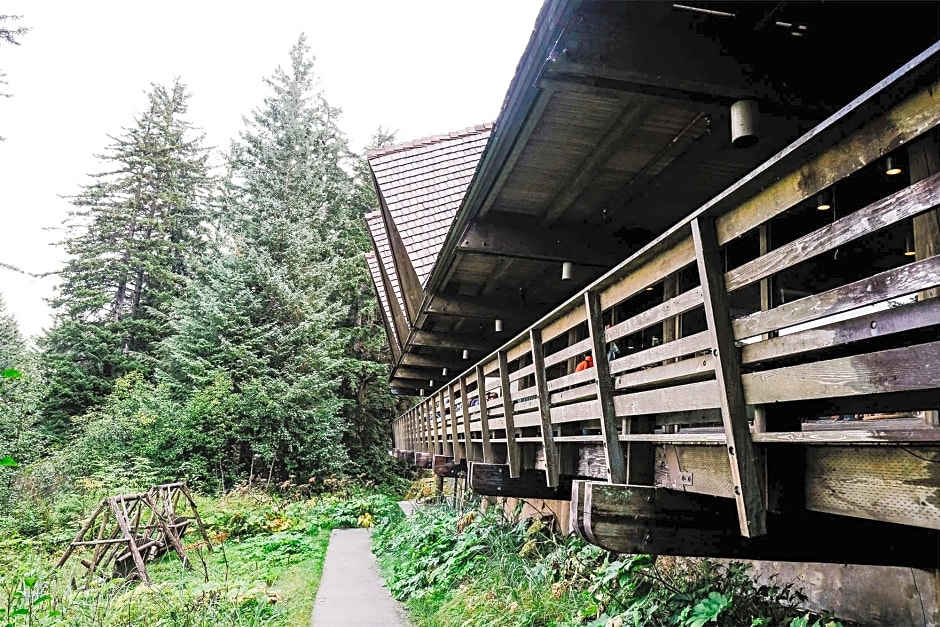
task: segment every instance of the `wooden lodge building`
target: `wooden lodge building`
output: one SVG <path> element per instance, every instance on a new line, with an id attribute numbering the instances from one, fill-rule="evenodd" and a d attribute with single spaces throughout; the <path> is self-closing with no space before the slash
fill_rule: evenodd
<path id="1" fill-rule="evenodd" d="M 366 256 L 381 304 L 393 360 L 390 386 L 416 403 L 393 423 L 396 454 L 445 476 L 464 476 L 477 493 L 549 502 L 562 521 L 592 543 L 621 552 L 753 559 L 780 565 L 793 562 L 843 565 L 822 575 L 840 591 L 816 593 L 819 604 L 836 607 L 853 586 L 864 593 L 853 601 L 872 622 L 907 623 L 899 597 L 913 598 L 912 623 L 936 624 L 940 531 L 940 13 L 935 2 L 607 2 L 546 0 L 496 122 L 372 151 L 368 156 L 381 205 L 367 219 L 375 250 Z M 887 566 L 869 575 L 846 564 Z M 575 369 L 587 354 L 594 365 Z"/>

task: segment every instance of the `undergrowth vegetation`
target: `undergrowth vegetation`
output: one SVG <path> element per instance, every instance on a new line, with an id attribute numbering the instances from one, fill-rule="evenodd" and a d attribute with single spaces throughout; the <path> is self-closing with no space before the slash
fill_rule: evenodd
<path id="1" fill-rule="evenodd" d="M 242 487 L 219 499 L 196 498 L 211 541 L 208 545 L 192 525 L 183 542 L 192 567 L 185 569 L 172 551 L 147 567 L 153 583 L 149 585 L 121 578 L 95 577 L 88 581 L 79 560 L 91 551 L 78 552 L 58 572 L 52 567 L 77 529 L 81 516 L 105 489 L 101 486 L 77 491 L 59 505 L 50 504 L 51 517 L 35 536 L 27 537 L 8 518 L 3 525 L 8 534 L 0 544 L 0 626 L 36 625 L 105 626 L 131 625 L 195 627 L 275 625 L 280 626 L 308 626 L 330 533 L 333 528 L 393 524 L 402 514 L 395 498 L 342 481 L 330 486 L 332 491 L 308 498 L 298 498 L 297 492 L 283 496 Z"/>
<path id="2" fill-rule="evenodd" d="M 758 585 L 749 575 L 748 566 L 740 562 L 720 563 L 703 560 L 655 559 L 647 555 L 618 555 L 586 543 L 574 535 L 563 537 L 553 532 L 551 525 L 538 519 L 520 520 L 517 513 L 508 517 L 498 506 L 483 510 L 478 499 L 457 504 L 442 502 L 420 508 L 409 518 L 381 526 L 374 536 L 375 548 L 389 588 L 397 599 L 404 601 L 418 626 L 452 627 L 550 627 L 574 626 L 607 627 L 662 625 L 697 627 L 714 624 L 740 626 L 787 625 L 793 627 L 838 627 L 841 623 L 801 609 L 806 597 L 791 584 Z"/>

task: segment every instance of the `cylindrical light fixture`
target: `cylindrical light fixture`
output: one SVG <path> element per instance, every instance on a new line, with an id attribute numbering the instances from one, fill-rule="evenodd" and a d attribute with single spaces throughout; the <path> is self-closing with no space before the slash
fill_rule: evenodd
<path id="1" fill-rule="evenodd" d="M 895 176 L 901 173 L 902 171 L 900 164 L 896 158 L 892 156 L 888 156 L 885 161 L 885 174 L 889 176 Z"/>
<path id="2" fill-rule="evenodd" d="M 434 387 L 434 380 L 429 380 L 429 387 L 433 389 Z"/>
<path id="3" fill-rule="evenodd" d="M 914 244 L 912 235 L 908 234 L 906 237 L 906 242 L 904 256 L 915 256 L 916 252 Z"/>
<path id="4" fill-rule="evenodd" d="M 495 321 L 494 328 L 496 333 L 502 332 L 503 328 L 503 321 L 500 319 L 495 319 Z"/>
<path id="5" fill-rule="evenodd" d="M 448 368 L 446 367 L 445 366 L 442 370 L 442 376 L 445 376 L 445 378 L 448 374 Z"/>
<path id="6" fill-rule="evenodd" d="M 753 100 L 741 100 L 732 104 L 730 112 L 731 122 L 731 136 L 732 144 L 738 148 L 745 148 L 755 145 L 759 139 L 759 111 L 757 102 Z"/>
<path id="7" fill-rule="evenodd" d="M 573 267 L 573 263 L 569 261 L 564 261 L 562 267 L 562 271 L 561 278 L 564 282 L 572 279 Z"/>
<path id="8" fill-rule="evenodd" d="M 462 353 L 462 359 L 464 360 L 468 360 L 469 358 L 469 351 L 468 349 L 464 349 Z"/>
<path id="9" fill-rule="evenodd" d="M 822 211 L 826 211 L 832 208 L 831 194 L 827 191 L 822 191 L 816 195 L 816 206 L 817 210 Z"/>
<path id="10" fill-rule="evenodd" d="M 419 396 L 423 397 L 425 395 L 425 391 L 423 388 L 419 390 Z"/>

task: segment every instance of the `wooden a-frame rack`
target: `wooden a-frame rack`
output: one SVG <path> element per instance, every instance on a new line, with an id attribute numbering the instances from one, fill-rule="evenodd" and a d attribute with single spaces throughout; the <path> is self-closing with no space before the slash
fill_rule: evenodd
<path id="1" fill-rule="evenodd" d="M 172 548 L 187 567 L 189 563 L 181 540 L 191 521 L 195 520 L 203 539 L 211 552 L 211 543 L 191 494 L 184 481 L 153 486 L 147 492 L 112 496 L 103 499 L 79 531 L 54 568 L 60 568 L 77 549 L 88 547 L 92 550 L 91 556 L 82 558 L 81 563 L 87 568 L 87 580 L 91 580 L 96 571 L 127 577 L 138 577 L 146 583 L 151 583 L 145 563 L 155 559 Z M 192 516 L 179 516 L 178 511 L 181 497 L 185 499 Z"/>

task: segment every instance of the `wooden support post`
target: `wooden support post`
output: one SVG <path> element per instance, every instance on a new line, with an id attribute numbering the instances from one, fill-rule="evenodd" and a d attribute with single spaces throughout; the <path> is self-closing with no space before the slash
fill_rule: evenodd
<path id="1" fill-rule="evenodd" d="M 609 480 L 613 483 L 625 483 L 627 479 L 623 453 L 618 434 L 616 414 L 613 396 L 613 389 L 606 349 L 606 338 L 599 293 L 592 291 L 586 291 L 584 297 L 595 368 L 597 391 L 602 416 L 600 421 L 607 464 Z M 653 467 L 652 460 L 650 460 L 651 473 Z"/>
<path id="2" fill-rule="evenodd" d="M 433 412 L 432 397 L 423 402 L 426 427 L 426 437 L 422 452 L 429 453 L 433 450 Z"/>
<path id="3" fill-rule="evenodd" d="M 509 379 L 508 358 L 505 350 L 499 350 L 498 355 L 501 388 L 506 436 L 507 455 L 510 477 L 518 478 L 521 468 L 521 451 L 516 441 L 513 413 L 513 403 L 511 395 L 511 383 Z"/>
<path id="4" fill-rule="evenodd" d="M 437 396 L 437 401 L 440 407 L 439 412 L 439 418 L 435 421 L 438 426 L 439 443 L 436 449 L 437 454 L 452 456 L 452 451 L 449 452 L 450 444 L 447 439 L 447 409 L 445 406 L 445 391 L 443 387 Z"/>
<path id="5" fill-rule="evenodd" d="M 546 466 L 545 470 L 547 485 L 552 488 L 559 485 L 559 471 L 558 452 L 554 442 L 551 419 L 551 411 L 550 394 L 547 382 L 544 359 L 544 350 L 541 330 L 533 328 L 530 332 L 530 340 L 532 353 L 534 376 L 538 396 L 541 421 L 541 434 Z"/>
<path id="6" fill-rule="evenodd" d="M 697 263 L 703 294 L 707 324 L 713 351 L 717 351 L 715 366 L 721 409 L 741 534 L 747 537 L 756 537 L 766 533 L 766 512 L 755 452 L 749 429 L 744 393 L 740 370 L 740 353 L 735 344 L 719 249 L 718 237 L 714 218 L 700 218 L 693 219 L 691 224 Z"/>
<path id="7" fill-rule="evenodd" d="M 476 367 L 477 388 L 480 411 L 481 433 L 482 445 L 484 462 L 489 463 L 494 463 L 494 457 L 490 438 L 488 408 L 487 409 L 486 388 L 485 375 L 482 365 Z"/>
<path id="8" fill-rule="evenodd" d="M 121 530 L 127 540 L 132 559 L 140 577 L 145 583 L 149 584 L 150 580 L 142 557 L 137 547 L 136 540 L 132 531 L 130 528 L 124 499 L 120 497 L 120 505 L 117 499 L 113 498 L 109 500 L 112 511 L 117 519 L 117 523 Z"/>
<path id="9" fill-rule="evenodd" d="M 463 459 L 465 455 L 463 451 L 463 447 L 459 442 L 457 424 L 456 398 L 454 392 L 453 381 L 447 385 L 448 398 L 450 407 L 449 416 L 450 433 L 452 438 L 450 452 L 451 457 Z"/>
<path id="10" fill-rule="evenodd" d="M 472 449 L 470 423 L 470 410 L 467 389 L 466 376 L 461 376 L 459 379 L 461 402 L 464 440 L 463 457 L 464 460 L 469 460 L 472 454 Z"/>
<path id="11" fill-rule="evenodd" d="M 773 296 L 774 276 L 769 276 L 760 280 L 760 303 L 761 311 L 767 311 L 773 308 L 773 304 L 774 300 Z M 759 255 L 762 256 L 770 252 L 771 244 L 771 235 L 769 222 L 759 226 Z M 754 422 L 754 433 L 763 433 L 767 431 L 767 420 L 765 408 L 762 406 L 755 407 Z M 761 340 L 766 340 L 777 335 L 776 331 L 761 335 Z"/>
<path id="12" fill-rule="evenodd" d="M 940 171 L 940 141 L 938 141 L 937 131 L 933 130 L 910 144 L 908 149 L 910 178 L 912 185 Z M 917 262 L 940 253 L 940 209 L 934 209 L 913 218 L 913 243 Z M 940 427 L 940 408 L 934 407 L 925 411 L 925 422 L 930 427 Z M 940 288 L 933 288 L 919 293 L 918 301 L 940 296 Z"/>

